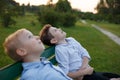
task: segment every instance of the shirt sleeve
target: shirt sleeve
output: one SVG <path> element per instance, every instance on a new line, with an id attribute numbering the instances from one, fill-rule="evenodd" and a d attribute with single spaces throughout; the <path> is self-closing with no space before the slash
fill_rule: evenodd
<path id="1" fill-rule="evenodd" d="M 77 41 L 73 38 L 70 38 L 78 45 L 79 53 L 81 56 L 82 57 L 86 56 L 90 61 L 91 58 L 87 50 Z"/>
<path id="2" fill-rule="evenodd" d="M 64 51 L 66 50 L 62 48 L 64 47 L 56 47 L 55 50 L 55 56 L 58 63 L 58 66 L 66 73 L 64 74 L 68 74 L 69 70 L 69 56 L 67 52 L 68 51 Z"/>
<path id="3" fill-rule="evenodd" d="M 79 49 L 80 47 L 80 52 L 79 52 L 81 56 L 81 57 L 85 57 L 86 56 L 90 61 L 91 58 L 87 50 L 81 45 L 80 45 Z"/>

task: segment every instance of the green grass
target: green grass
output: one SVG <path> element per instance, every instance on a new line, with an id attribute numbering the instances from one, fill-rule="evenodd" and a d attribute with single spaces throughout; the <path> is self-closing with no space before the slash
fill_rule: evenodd
<path id="1" fill-rule="evenodd" d="M 61 27 L 63 30 L 67 32 L 67 36 L 69 36 L 73 37 L 81 43 L 88 51 L 91 56 L 92 60 L 91 59 L 90 65 L 93 66 L 96 71 L 100 71 L 111 72 L 120 74 L 120 46 L 115 43 L 106 36 L 94 28 L 89 25 L 93 22 L 90 22 L 90 24 L 82 24 L 82 23 L 78 21 L 75 26 L 68 28 Z M 5 37 L 6 37 L 11 33 L 17 30 L 17 29 L 24 28 L 28 29 L 33 32 L 33 33 L 37 35 L 39 32 L 42 26 L 39 24 L 34 15 L 29 15 L 22 17 L 18 17 L 16 18 L 17 22 L 18 23 L 14 26 L 9 27 L 11 28 L 5 28 L 1 26 L 0 27 L 0 58 L 0 67 L 2 67 L 11 63 L 13 63 L 13 61 L 6 55 L 5 54 L 3 49 L 2 44 L 4 41 Z M 31 21 L 34 21 L 36 24 L 34 27 L 31 23 Z M 105 25 L 110 25 L 109 23 L 105 23 Z M 104 24 L 103 22 L 102 24 Z M 118 33 L 118 30 L 117 31 Z"/>

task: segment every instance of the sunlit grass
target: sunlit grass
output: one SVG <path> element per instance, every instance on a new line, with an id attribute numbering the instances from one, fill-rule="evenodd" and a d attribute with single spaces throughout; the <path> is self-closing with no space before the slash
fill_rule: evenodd
<path id="1" fill-rule="evenodd" d="M 118 73 L 120 74 L 120 46 L 115 43 L 105 35 L 100 32 L 91 26 L 90 24 L 93 23 L 89 21 L 87 24 L 84 24 L 79 21 L 77 21 L 75 26 L 67 28 L 63 27 L 61 27 L 63 30 L 67 32 L 67 36 L 69 36 L 73 37 L 77 40 L 87 49 L 90 54 L 92 59 L 90 63 L 95 69 L 97 71 L 102 71 Z M 9 27 L 11 28 L 5 28 L 1 26 L 0 27 L 0 67 L 2 67 L 11 63 L 13 63 L 13 61 L 6 55 L 4 53 L 3 49 L 2 44 L 4 41 L 5 37 L 6 37 L 11 33 L 17 30 L 17 29 L 24 28 L 28 29 L 34 33 L 34 34 L 38 34 L 42 26 L 39 23 L 36 19 L 37 17 L 33 15 L 29 15 L 22 17 L 18 17 L 16 18 L 17 22 L 18 23 L 14 26 Z M 35 25 L 33 25 L 32 26 L 31 21 L 34 21 L 35 23 Z M 111 24 L 109 24 L 109 23 L 105 23 L 106 26 Z M 114 29 L 112 30 L 116 30 L 117 33 L 119 30 Z M 95 23 L 93 24 L 97 24 L 97 22 L 94 22 Z M 102 25 L 104 24 L 103 22 Z M 112 28 L 114 28 L 113 26 Z"/>

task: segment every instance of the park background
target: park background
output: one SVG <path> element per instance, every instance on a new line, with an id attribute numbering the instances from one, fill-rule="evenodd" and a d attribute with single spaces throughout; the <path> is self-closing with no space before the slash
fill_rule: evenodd
<path id="1" fill-rule="evenodd" d="M 62 28 L 63 30 L 67 32 L 67 36 L 71 36 L 73 37 L 81 43 L 88 51 L 91 56 L 92 60 L 91 59 L 90 65 L 93 66 L 96 71 L 99 71 L 112 72 L 120 74 L 120 46 L 110 39 L 105 35 L 90 25 L 94 24 L 100 27 L 113 33 L 119 37 L 120 37 L 120 1 L 118 0 L 100 0 L 100 1 L 96 7 L 97 13 L 87 12 L 83 12 L 77 9 L 73 9 L 70 4 L 69 1 L 65 0 L 60 0 L 55 4 L 52 3 L 52 0 L 48 0 L 50 1 L 45 5 L 41 5 L 37 6 L 31 5 L 29 3 L 26 5 L 23 4 L 21 5 L 13 0 L 0 0 L 0 68 L 13 63 L 14 61 L 9 58 L 5 53 L 3 47 L 3 43 L 6 37 L 15 31 L 22 28 L 26 28 L 32 32 L 37 36 L 39 32 L 43 25 L 48 23 L 53 25 L 54 26 Z M 84 20 L 86 22 L 81 22 Z"/>

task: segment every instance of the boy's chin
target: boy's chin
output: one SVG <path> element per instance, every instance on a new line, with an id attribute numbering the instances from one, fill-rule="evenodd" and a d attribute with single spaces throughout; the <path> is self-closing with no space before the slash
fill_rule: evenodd
<path id="1" fill-rule="evenodd" d="M 43 47 L 43 52 L 45 49 L 45 47 Z"/>
<path id="2" fill-rule="evenodd" d="M 42 51 L 41 49 L 41 53 L 42 52 L 45 50 L 45 46 Z"/>

